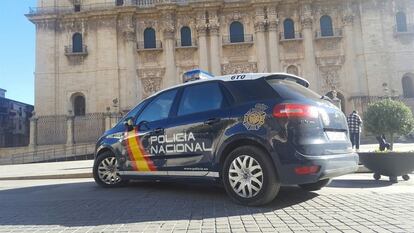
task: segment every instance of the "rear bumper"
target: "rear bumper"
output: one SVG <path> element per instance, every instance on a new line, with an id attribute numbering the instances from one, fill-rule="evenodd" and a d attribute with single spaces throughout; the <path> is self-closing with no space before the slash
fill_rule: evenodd
<path id="1" fill-rule="evenodd" d="M 358 154 L 354 153 L 340 154 L 333 155 L 313 156 L 304 155 L 296 152 L 295 156 L 300 159 L 300 163 L 282 165 L 281 172 L 280 171 L 281 176 L 280 179 L 282 184 L 292 185 L 297 184 L 313 183 L 323 179 L 331 178 L 355 172 L 358 168 L 358 164 L 359 160 Z M 315 166 L 315 165 L 321 168 L 315 173 L 303 175 L 300 175 L 295 172 L 295 168 L 299 167 L 308 166 Z"/>

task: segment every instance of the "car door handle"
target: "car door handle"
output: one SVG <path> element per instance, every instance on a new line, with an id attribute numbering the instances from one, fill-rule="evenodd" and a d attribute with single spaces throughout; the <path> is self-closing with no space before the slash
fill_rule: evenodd
<path id="1" fill-rule="evenodd" d="M 164 130 L 163 128 L 158 128 L 154 130 L 151 132 L 154 134 L 161 134 L 165 131 Z"/>
<path id="2" fill-rule="evenodd" d="M 221 119 L 219 118 L 211 118 L 207 120 L 203 123 L 209 125 L 210 125 L 220 122 Z"/>

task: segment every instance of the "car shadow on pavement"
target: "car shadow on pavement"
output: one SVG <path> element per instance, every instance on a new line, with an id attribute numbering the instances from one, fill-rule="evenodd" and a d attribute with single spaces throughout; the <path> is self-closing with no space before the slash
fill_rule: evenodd
<path id="1" fill-rule="evenodd" d="M 94 226 L 101 225 L 183 220 L 199 220 L 209 218 L 227 217 L 256 214 L 270 212 L 293 206 L 305 202 L 318 196 L 318 193 L 307 192 L 295 187 L 282 187 L 276 199 L 267 205 L 258 207 L 249 207 L 236 204 L 229 199 L 223 188 L 204 184 L 192 184 L 173 182 L 166 183 L 156 182 L 143 182 L 133 183 L 125 187 L 105 189 L 99 187 L 88 179 L 86 182 L 50 185 L 4 190 L 0 190 L 0 225 L 57 225 L 70 227 L 77 226 Z"/>
<path id="2" fill-rule="evenodd" d="M 372 179 L 368 180 L 354 179 L 334 179 L 329 185 L 328 187 L 335 188 L 365 188 L 363 189 L 372 188 L 376 188 L 389 186 L 393 184 L 387 180 L 376 180 Z"/>

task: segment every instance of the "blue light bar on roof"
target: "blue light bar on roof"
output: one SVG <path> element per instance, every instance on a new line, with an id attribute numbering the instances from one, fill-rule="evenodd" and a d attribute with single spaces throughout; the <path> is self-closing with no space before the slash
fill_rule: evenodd
<path id="1" fill-rule="evenodd" d="M 193 69 L 195 70 L 191 70 L 184 73 L 182 77 L 184 83 L 201 79 L 207 79 L 215 77 L 211 74 L 207 72 L 200 69 Z"/>

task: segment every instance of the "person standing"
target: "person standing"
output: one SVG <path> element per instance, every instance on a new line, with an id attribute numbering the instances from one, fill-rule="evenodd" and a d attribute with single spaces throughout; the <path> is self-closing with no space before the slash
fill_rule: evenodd
<path id="1" fill-rule="evenodd" d="M 350 137 L 351 142 L 352 144 L 352 148 L 354 148 L 355 147 L 357 151 L 359 150 L 360 142 L 360 137 L 362 122 L 361 118 L 358 114 L 358 112 L 354 110 L 348 117 L 347 119 Z"/>

